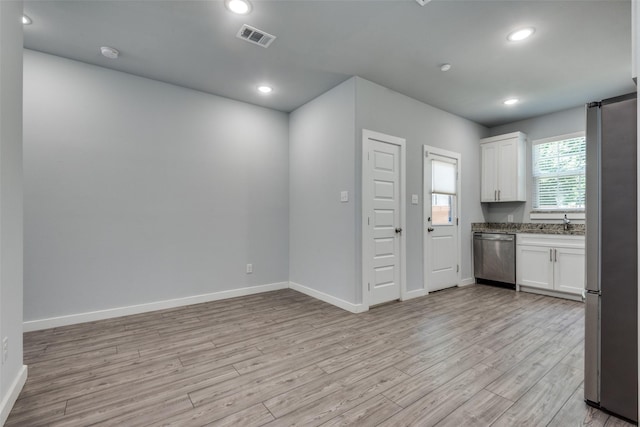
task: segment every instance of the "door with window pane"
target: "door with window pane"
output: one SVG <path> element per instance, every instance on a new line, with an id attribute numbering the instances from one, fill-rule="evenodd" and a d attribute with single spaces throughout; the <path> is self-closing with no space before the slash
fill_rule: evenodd
<path id="1" fill-rule="evenodd" d="M 436 152 L 445 151 L 430 147 L 425 152 L 424 174 L 425 220 L 425 273 L 426 289 L 430 292 L 454 286 L 459 283 L 458 240 L 458 159 Z"/>

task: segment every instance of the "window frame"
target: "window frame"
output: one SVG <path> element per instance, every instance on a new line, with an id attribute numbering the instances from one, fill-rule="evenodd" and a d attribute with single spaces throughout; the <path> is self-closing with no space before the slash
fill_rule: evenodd
<path id="1" fill-rule="evenodd" d="M 535 146 L 537 145 L 582 137 L 586 137 L 586 131 L 580 131 L 567 134 L 558 135 L 551 137 L 539 139 L 532 141 L 530 152 L 531 158 L 530 164 L 531 170 L 530 182 L 531 184 L 531 206 L 530 219 L 562 219 L 566 213 L 569 219 L 576 219 L 580 220 L 585 218 L 585 208 L 556 208 L 558 209 L 540 208 L 534 207 L 534 195 L 537 191 L 535 182 L 534 167 L 535 158 L 534 155 Z M 586 177 L 586 165 L 583 173 Z"/>

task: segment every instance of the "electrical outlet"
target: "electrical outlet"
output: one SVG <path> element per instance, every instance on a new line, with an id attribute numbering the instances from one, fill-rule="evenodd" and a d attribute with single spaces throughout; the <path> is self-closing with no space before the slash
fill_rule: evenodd
<path id="1" fill-rule="evenodd" d="M 508 215 L 507 221 L 508 223 L 512 223 L 514 219 L 513 215 Z"/>
<path id="2" fill-rule="evenodd" d="M 249 274 L 253 273 L 253 268 L 252 264 L 247 264 L 246 267 L 246 273 Z"/>
<path id="3" fill-rule="evenodd" d="M 340 195 L 340 201 L 344 203 L 344 202 L 348 202 L 348 191 L 342 191 Z"/>
<path id="4" fill-rule="evenodd" d="M 419 203 L 419 199 L 417 194 L 413 194 L 412 197 L 412 203 L 413 205 L 417 205 Z"/>
<path id="5" fill-rule="evenodd" d="M 2 362 L 4 363 L 7 361 L 8 357 L 9 346 L 8 337 L 4 337 L 2 341 Z"/>

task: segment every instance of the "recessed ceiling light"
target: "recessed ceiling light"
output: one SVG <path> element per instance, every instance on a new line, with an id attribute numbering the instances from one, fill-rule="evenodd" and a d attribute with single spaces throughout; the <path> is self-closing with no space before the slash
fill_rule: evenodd
<path id="1" fill-rule="evenodd" d="M 100 50 L 102 55 L 110 59 L 117 59 L 119 56 L 119 51 L 116 49 L 111 47 L 105 46 L 104 46 L 100 48 Z"/>
<path id="2" fill-rule="evenodd" d="M 520 41 L 525 39 L 531 36 L 535 31 L 536 30 L 532 27 L 528 27 L 530 28 L 525 28 L 514 31 L 510 33 L 506 38 L 510 41 Z"/>
<path id="3" fill-rule="evenodd" d="M 225 0 L 225 5 L 227 9 L 234 13 L 244 15 L 249 13 L 252 9 L 251 3 L 247 0 Z"/>
<path id="4" fill-rule="evenodd" d="M 519 99 L 515 98 L 509 98 L 502 102 L 506 105 L 513 105 L 519 102 Z"/>
<path id="5" fill-rule="evenodd" d="M 22 22 L 24 25 L 28 25 L 32 24 L 32 20 L 26 15 L 22 15 Z"/>
<path id="6" fill-rule="evenodd" d="M 272 92 L 273 90 L 273 88 L 269 86 L 265 85 L 258 86 L 258 91 L 264 94 L 267 94 Z"/>
<path id="7" fill-rule="evenodd" d="M 451 68 L 451 64 L 447 63 L 441 65 L 440 70 L 444 72 L 449 71 Z"/>

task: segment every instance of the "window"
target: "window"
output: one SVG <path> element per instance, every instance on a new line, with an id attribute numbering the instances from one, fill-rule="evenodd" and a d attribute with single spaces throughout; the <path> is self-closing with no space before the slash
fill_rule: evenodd
<path id="1" fill-rule="evenodd" d="M 432 170 L 432 208 L 431 219 L 432 225 L 454 225 L 453 219 L 455 210 L 456 182 L 457 177 L 456 164 L 449 161 L 436 160 L 433 155 L 431 162 Z"/>
<path id="2" fill-rule="evenodd" d="M 585 187 L 586 141 L 584 133 L 578 133 L 550 138 L 533 142 L 533 185 L 532 192 L 534 210 L 578 210 L 583 211 L 585 207 Z"/>
<path id="3" fill-rule="evenodd" d="M 432 225 L 453 225 L 453 201 L 454 196 L 450 195 L 435 194 L 435 192 L 432 196 Z"/>

